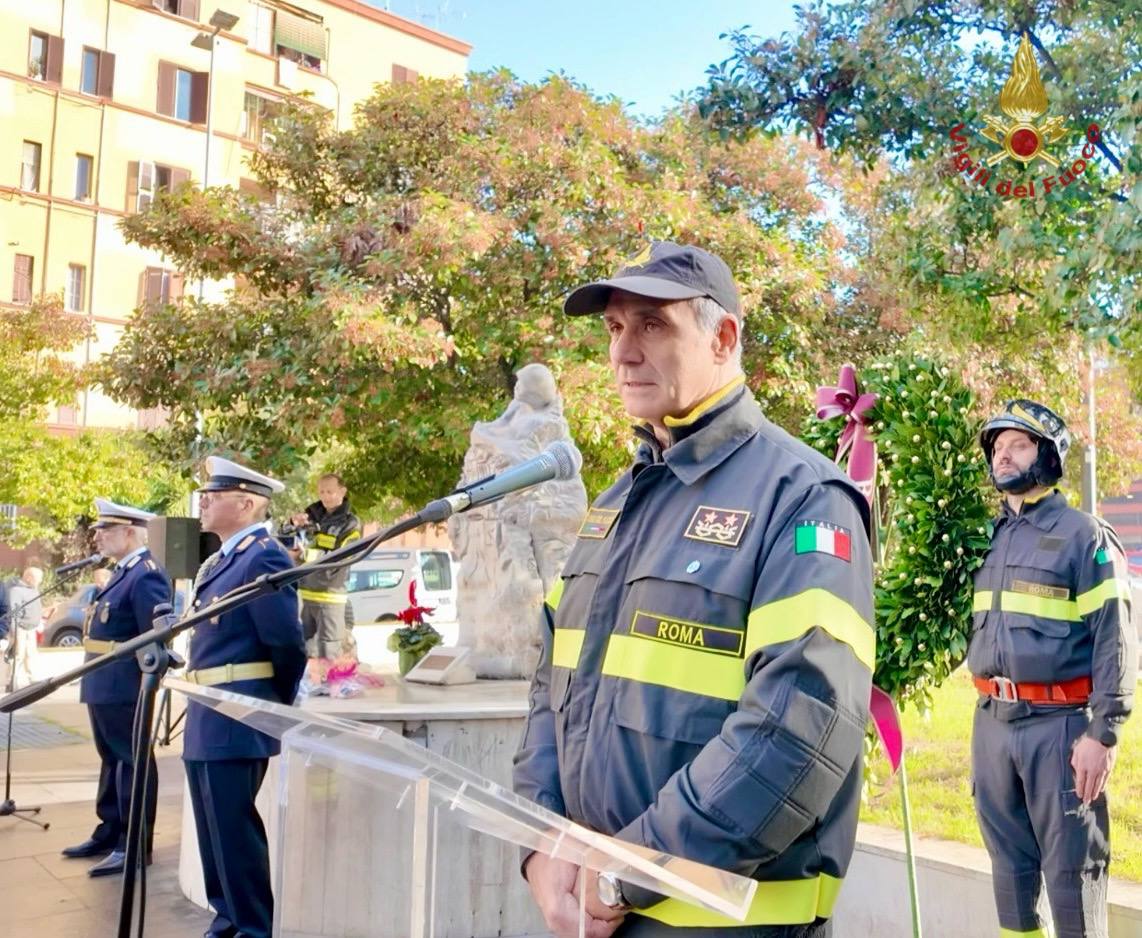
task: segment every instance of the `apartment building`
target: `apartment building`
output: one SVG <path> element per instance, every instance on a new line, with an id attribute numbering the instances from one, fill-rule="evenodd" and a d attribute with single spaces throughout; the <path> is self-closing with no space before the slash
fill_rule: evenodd
<path id="1" fill-rule="evenodd" d="M 92 320 L 94 337 L 75 353 L 79 361 L 92 361 L 113 348 L 130 313 L 142 303 L 175 299 L 183 289 L 182 279 L 159 254 L 126 243 L 118 227 L 124 215 L 144 209 L 156 193 L 189 179 L 197 184 L 242 186 L 247 156 L 264 140 L 265 124 L 280 101 L 304 93 L 333 113 L 339 127 L 350 125 L 355 103 L 369 96 L 377 82 L 463 76 L 470 45 L 357 0 L 120 0 L 0 0 L 0 285 L 0 303 L 26 303 L 39 294 L 62 293 L 66 310 Z M 94 390 L 52 413 L 48 423 L 59 429 L 151 426 L 158 415 L 125 409 Z"/>

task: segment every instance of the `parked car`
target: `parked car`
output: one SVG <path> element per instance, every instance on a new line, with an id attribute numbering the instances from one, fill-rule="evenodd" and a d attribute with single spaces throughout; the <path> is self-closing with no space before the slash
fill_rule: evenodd
<path id="1" fill-rule="evenodd" d="M 408 587 L 410 581 L 415 580 L 417 604 L 435 609 L 426 619 L 431 622 L 451 622 L 457 619 L 457 589 L 451 553 L 444 549 L 379 549 L 351 567 L 347 583 L 347 588 L 356 624 L 395 621 L 399 612 L 409 606 Z"/>
<path id="2" fill-rule="evenodd" d="M 38 643 L 44 646 L 74 648 L 82 645 L 83 626 L 87 609 L 99 588 L 94 584 L 86 584 L 65 599 L 56 601 L 52 614 L 38 635 Z M 185 595 L 181 592 L 175 594 L 173 603 L 175 615 L 181 615 L 185 604 Z"/>
<path id="3" fill-rule="evenodd" d="M 56 602 L 54 609 L 43 630 L 41 643 L 46 646 L 55 647 L 77 647 L 82 644 L 83 626 L 87 608 L 99 588 L 93 583 L 81 587 L 65 599 Z"/>

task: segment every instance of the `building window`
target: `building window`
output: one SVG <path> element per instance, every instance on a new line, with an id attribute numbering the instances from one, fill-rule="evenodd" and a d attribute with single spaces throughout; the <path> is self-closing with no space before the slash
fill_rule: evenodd
<path id="1" fill-rule="evenodd" d="M 157 109 L 159 113 L 192 123 L 205 123 L 207 103 L 209 77 L 207 73 L 193 72 L 167 62 L 159 62 Z"/>
<path id="2" fill-rule="evenodd" d="M 112 97 L 115 58 L 113 54 L 89 47 L 84 47 L 82 56 L 81 69 L 80 91 L 90 95 L 97 95 L 103 97 Z"/>
<path id="3" fill-rule="evenodd" d="M 326 32 L 321 17 L 303 17 L 280 9 L 275 18 L 274 39 L 276 54 L 306 68 L 321 71 L 323 62 L 326 58 Z"/>
<path id="4" fill-rule="evenodd" d="M 184 279 L 182 275 L 168 269 L 148 267 L 142 275 L 140 286 L 140 306 L 149 309 L 175 302 L 182 296 Z"/>
<path id="5" fill-rule="evenodd" d="M 400 65 L 394 64 L 392 67 L 392 84 L 399 84 L 412 83 L 417 80 L 418 74 L 416 70 Z"/>
<path id="6" fill-rule="evenodd" d="M 16 530 L 16 521 L 19 510 L 17 505 L 13 503 L 0 504 L 0 534 L 9 535 L 14 534 Z"/>
<path id="7" fill-rule="evenodd" d="M 13 295 L 13 302 L 19 304 L 26 304 L 31 302 L 34 270 L 34 259 L 31 255 L 16 254 L 14 260 Z"/>
<path id="8" fill-rule="evenodd" d="M 71 312 L 82 312 L 84 308 L 86 280 L 86 269 L 83 265 L 69 264 L 67 287 L 65 298 L 66 302 L 65 309 Z"/>
<path id="9" fill-rule="evenodd" d="M 48 35 L 33 30 L 30 34 L 28 76 L 40 80 L 45 80 L 46 76 L 47 60 Z"/>
<path id="10" fill-rule="evenodd" d="M 62 74 L 63 38 L 32 30 L 29 34 L 28 66 L 27 71 L 29 77 L 42 81 L 59 82 Z"/>
<path id="11" fill-rule="evenodd" d="M 99 51 L 85 46 L 82 53 L 80 89 L 83 93 L 93 95 L 97 94 L 98 78 Z"/>
<path id="12" fill-rule="evenodd" d="M 272 54 L 274 46 L 274 11 L 268 7 L 255 4 L 249 8 L 250 16 L 250 32 L 248 38 L 248 49 L 266 54 Z"/>
<path id="13" fill-rule="evenodd" d="M 148 208 L 158 192 L 171 191 L 191 178 L 190 171 L 148 161 L 139 161 L 129 163 L 127 212 L 141 212 Z"/>
<path id="14" fill-rule="evenodd" d="M 154 6 L 162 11 L 188 19 L 198 20 L 200 4 L 199 0 L 152 0 Z"/>
<path id="15" fill-rule="evenodd" d="M 146 431 L 151 431 L 159 429 L 165 426 L 167 413 L 164 407 L 158 406 L 157 407 L 147 408 L 137 412 L 137 425 L 138 429 Z"/>
<path id="16" fill-rule="evenodd" d="M 61 425 L 73 426 L 78 423 L 78 407 L 74 404 L 70 405 L 60 405 L 57 409 L 57 423 Z"/>
<path id="17" fill-rule="evenodd" d="M 246 90 L 241 126 L 241 137 L 262 146 L 271 140 L 270 126 L 281 110 L 281 102 Z"/>
<path id="18" fill-rule="evenodd" d="M 93 156 L 77 153 L 76 160 L 75 199 L 80 201 L 90 199 L 92 191 L 93 169 Z"/>
<path id="19" fill-rule="evenodd" d="M 21 188 L 28 191 L 38 192 L 40 187 L 40 172 L 42 152 L 42 144 L 24 140 L 23 145 L 23 151 L 21 175 Z"/>

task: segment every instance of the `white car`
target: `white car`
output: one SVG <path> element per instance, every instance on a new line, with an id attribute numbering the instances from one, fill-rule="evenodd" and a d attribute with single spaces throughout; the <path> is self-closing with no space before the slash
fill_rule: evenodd
<path id="1" fill-rule="evenodd" d="M 435 624 L 455 621 L 457 617 L 457 588 L 453 557 L 449 551 L 437 549 L 398 548 L 377 550 L 351 567 L 346 587 L 353 609 L 354 620 L 357 626 L 377 622 L 396 622 L 398 613 L 409 606 L 409 582 L 415 580 L 417 605 L 433 608 L 433 612 L 425 616 L 426 621 Z"/>

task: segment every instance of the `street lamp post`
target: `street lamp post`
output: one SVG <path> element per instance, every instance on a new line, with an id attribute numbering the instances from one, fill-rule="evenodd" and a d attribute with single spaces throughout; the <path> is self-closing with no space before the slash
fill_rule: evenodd
<path id="1" fill-rule="evenodd" d="M 190 45 L 209 52 L 210 56 L 207 89 L 204 171 L 202 184 L 204 191 L 209 185 L 209 177 L 212 135 L 212 108 L 214 85 L 214 74 L 215 54 L 218 34 L 223 30 L 231 30 L 239 20 L 238 16 L 216 8 L 209 21 L 209 25 L 213 28 L 211 32 L 200 31 L 192 41 Z M 199 300 L 204 299 L 204 277 L 199 283 Z"/>
<path id="2" fill-rule="evenodd" d="M 207 89 L 204 168 L 202 184 L 204 192 L 209 184 L 210 158 L 211 154 L 215 51 L 218 40 L 218 34 L 223 30 L 230 30 L 237 24 L 239 17 L 217 8 L 210 18 L 209 24 L 212 28 L 211 32 L 200 31 L 191 42 L 192 46 L 210 52 Z M 190 516 L 196 518 L 200 515 L 198 494 L 195 490 L 190 496 Z M 196 439 L 201 440 L 204 427 L 203 415 L 199 410 L 196 414 Z M 198 299 L 200 303 L 204 300 L 205 277 L 199 281 Z"/>

